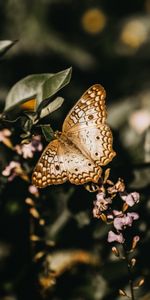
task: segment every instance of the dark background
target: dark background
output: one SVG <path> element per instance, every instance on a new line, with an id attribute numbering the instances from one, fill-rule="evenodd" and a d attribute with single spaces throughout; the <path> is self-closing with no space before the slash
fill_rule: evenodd
<path id="1" fill-rule="evenodd" d="M 83 92 L 94 83 L 101 83 L 105 88 L 107 92 L 108 121 L 113 131 L 114 139 L 114 146 L 117 156 L 111 164 L 111 174 L 113 181 L 120 177 L 125 178 L 126 188 L 130 191 L 138 191 L 141 195 L 141 200 L 136 210 L 140 212 L 140 219 L 135 227 L 135 232 L 140 232 L 141 241 L 137 251 L 138 262 L 135 272 L 135 279 L 145 275 L 146 284 L 139 292 L 139 299 L 149 299 L 141 297 L 148 292 L 149 280 L 149 233 L 149 224 L 150 206 L 148 193 L 149 189 L 150 135 L 149 129 L 150 107 L 150 0 L 144 0 L 121 1 L 117 0 L 93 1 L 49 0 L 29 1 L 9 0 L 0 2 L 0 32 L 1 40 L 19 40 L 1 60 L 0 85 L 0 101 L 1 109 L 4 105 L 5 98 L 10 88 L 20 79 L 30 74 L 39 73 L 55 73 L 72 66 L 73 70 L 71 83 L 58 93 L 66 99 L 63 106 L 56 112 L 51 115 L 47 121 L 51 124 L 54 129 L 60 129 L 66 114 Z M 118 261 L 112 259 L 111 247 L 107 242 L 107 226 L 92 218 L 92 202 L 96 196 L 85 191 L 83 187 L 71 187 L 70 183 L 59 187 L 52 187 L 42 190 L 39 197 L 35 199 L 37 209 L 46 221 L 46 227 L 40 227 L 38 222 L 31 220 L 28 207 L 25 202 L 26 197 L 29 197 L 28 184 L 23 182 L 20 178 L 16 178 L 12 183 L 3 182 L 1 190 L 0 229 L 0 269 L 1 299 L 5 300 L 22 299 L 40 299 L 44 298 L 55 300 L 83 300 L 118 299 L 118 288 L 125 287 L 128 281 L 125 267 Z M 58 277 L 55 284 L 43 295 L 42 289 L 38 283 L 38 278 L 42 268 L 42 259 L 37 263 L 33 263 L 33 257 L 39 250 L 48 253 L 73 249 L 82 249 L 100 257 L 102 262 L 99 267 L 90 265 L 77 264 L 69 270 L 65 267 L 65 272 Z M 31 232 L 38 235 L 44 240 L 51 239 L 57 244 L 52 248 L 47 246 L 44 241 L 33 245 L 29 237 Z M 52 226 L 58 222 L 59 218 L 67 208 L 70 213 L 64 217 L 64 223 L 52 234 Z M 6 163 L 13 159 L 11 152 L 2 145 L 3 151 L 2 161 Z M 33 167 L 38 158 L 38 154 L 32 162 Z M 16 136 L 18 131 L 13 124 Z M 43 145 L 47 144 L 43 138 Z"/>

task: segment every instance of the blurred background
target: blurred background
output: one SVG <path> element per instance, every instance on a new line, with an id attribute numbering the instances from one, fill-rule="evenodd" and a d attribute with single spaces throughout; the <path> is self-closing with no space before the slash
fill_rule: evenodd
<path id="1" fill-rule="evenodd" d="M 135 273 L 135 278 L 141 275 L 145 276 L 145 285 L 138 293 L 138 299 L 150 299 L 149 289 L 150 279 L 150 262 L 149 258 L 150 244 L 150 231 L 149 227 L 150 213 L 150 199 L 149 195 L 150 179 L 150 0 L 134 0 L 130 1 L 108 0 L 85 0 L 81 1 L 65 0 L 44 0 L 32 1 L 9 0 L 0 2 L 0 32 L 1 40 L 19 40 L 0 61 L 0 107 L 3 108 L 8 91 L 17 81 L 30 74 L 39 73 L 55 73 L 72 66 L 73 70 L 71 82 L 58 94 L 66 99 L 63 106 L 48 118 L 47 123 L 51 124 L 53 129 L 61 130 L 61 126 L 68 111 L 87 88 L 96 83 L 100 83 L 105 87 L 107 94 L 108 122 L 112 128 L 114 139 L 114 149 L 118 153 L 111 164 L 111 175 L 114 182 L 120 177 L 124 178 L 127 190 L 140 192 L 141 200 L 137 208 L 140 213 L 140 219 L 137 224 L 136 232 L 140 232 L 141 240 L 137 253 L 138 263 Z M 110 300 L 118 299 L 118 288 L 127 285 L 127 277 L 126 268 L 117 260 L 112 257 L 111 248 L 107 243 L 107 226 L 100 221 L 92 218 L 92 203 L 96 195 L 88 192 L 82 187 L 76 187 L 66 184 L 56 187 L 50 187 L 43 190 L 37 195 L 29 190 L 28 183 L 17 177 L 11 182 L 2 181 L 1 188 L 0 213 L 0 299 L 5 300 L 27 299 L 31 297 L 35 299 L 70 300 Z M 1 164 L 7 165 L 9 161 L 14 159 L 12 152 L 1 145 L 3 153 L 1 157 Z M 36 207 L 35 211 L 29 209 L 28 198 L 34 201 Z M 39 152 L 29 164 L 34 166 L 39 156 Z M 49 259 L 54 265 L 49 272 Z M 37 210 L 40 215 L 41 224 L 39 224 L 39 217 L 35 216 Z M 46 141 L 42 137 L 42 143 L 46 146 Z M 33 259 L 37 253 L 40 253 L 38 258 Z M 17 126 L 14 133 L 17 137 Z"/>

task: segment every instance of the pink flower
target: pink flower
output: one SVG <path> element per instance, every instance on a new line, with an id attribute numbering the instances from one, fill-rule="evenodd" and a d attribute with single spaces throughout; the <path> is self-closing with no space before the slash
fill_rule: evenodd
<path id="1" fill-rule="evenodd" d="M 113 211 L 114 216 L 121 216 L 122 215 L 122 211 L 114 210 Z"/>
<path id="2" fill-rule="evenodd" d="M 115 241 L 119 243 L 124 243 L 125 240 L 122 234 L 123 233 L 116 234 L 112 231 L 109 231 L 108 236 L 108 242 L 115 242 Z"/>
<path id="3" fill-rule="evenodd" d="M 101 211 L 99 210 L 100 209 L 95 206 L 93 209 L 93 217 L 96 218 L 100 218 L 101 216 Z"/>
<path id="4" fill-rule="evenodd" d="M 34 150 L 31 144 L 31 143 L 27 144 L 17 145 L 16 144 L 15 149 L 18 154 L 24 156 L 22 157 L 26 159 L 28 158 L 32 158 L 33 156 L 33 150 Z"/>
<path id="5" fill-rule="evenodd" d="M 126 217 L 116 217 L 114 220 L 114 227 L 118 230 L 122 230 L 122 229 L 126 224 L 127 222 Z"/>
<path id="6" fill-rule="evenodd" d="M 31 194 L 36 195 L 39 193 L 38 188 L 32 185 L 30 185 L 28 189 Z"/>
<path id="7" fill-rule="evenodd" d="M 5 138 L 10 136 L 11 135 L 11 131 L 7 129 L 4 129 L 0 131 L 0 142 L 2 142 L 6 139 Z"/>
<path id="8" fill-rule="evenodd" d="M 132 212 L 131 213 L 127 213 L 127 216 L 131 217 L 134 221 L 135 220 L 139 219 L 139 217 L 138 213 Z"/>
<path id="9" fill-rule="evenodd" d="M 38 152 L 42 151 L 43 147 L 42 143 L 41 142 L 41 136 L 39 135 L 35 135 L 37 136 L 33 136 L 32 139 L 32 146 L 34 147 L 35 151 L 39 151 Z"/>
<path id="10" fill-rule="evenodd" d="M 34 146 L 33 148 L 32 143 L 28 143 L 30 144 L 23 144 L 22 147 L 21 151 L 22 149 L 22 154 L 23 158 L 27 159 L 28 158 L 32 158 L 33 156 L 34 150 Z"/>
<path id="11" fill-rule="evenodd" d="M 22 155 L 24 159 L 31 158 L 32 158 L 35 152 L 38 151 L 42 151 L 43 147 L 40 141 L 41 140 L 40 136 L 33 136 L 31 142 L 27 144 L 23 144 L 17 145 L 15 147 L 16 152 L 20 155 Z"/>
<path id="12" fill-rule="evenodd" d="M 105 193 L 103 192 L 98 192 L 98 194 L 96 196 L 97 201 L 100 201 L 104 199 L 105 197 Z"/>
<path id="13" fill-rule="evenodd" d="M 120 193 L 120 195 L 123 201 L 125 201 L 130 207 L 134 205 L 134 204 L 139 202 L 140 198 L 140 197 L 139 193 L 135 192 L 133 192 L 129 194 Z"/>
<path id="14" fill-rule="evenodd" d="M 7 167 L 6 165 L 6 168 L 2 171 L 2 175 L 8 177 L 8 180 L 11 181 L 19 174 L 21 170 L 21 166 L 19 162 L 11 161 Z"/>
<path id="15" fill-rule="evenodd" d="M 96 196 L 96 200 L 94 204 L 102 211 L 107 210 L 108 208 L 108 204 L 112 203 L 112 202 L 111 198 L 105 198 L 105 194 L 103 192 L 99 192 Z"/>
<path id="16" fill-rule="evenodd" d="M 121 230 L 125 227 L 128 226 L 132 226 L 133 221 L 138 219 L 139 217 L 140 216 L 136 213 L 127 213 L 127 215 L 119 216 L 121 217 L 116 217 L 114 220 L 114 226 L 117 230 Z"/>
<path id="17" fill-rule="evenodd" d="M 96 218 L 100 218 L 104 210 L 105 211 L 107 210 L 110 203 L 112 203 L 112 202 L 111 198 L 105 198 L 105 193 L 103 192 L 99 192 L 96 196 L 96 201 L 94 201 L 93 216 Z"/>

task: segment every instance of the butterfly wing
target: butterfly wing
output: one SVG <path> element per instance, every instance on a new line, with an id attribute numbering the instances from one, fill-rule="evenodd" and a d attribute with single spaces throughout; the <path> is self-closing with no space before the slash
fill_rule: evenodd
<path id="1" fill-rule="evenodd" d="M 61 184 L 68 180 L 72 183 L 77 185 L 86 183 L 90 181 L 97 182 L 100 176 L 102 171 L 100 167 L 96 166 L 93 162 L 83 155 L 82 152 L 71 143 L 63 142 L 55 140 L 49 143 L 49 144 L 43 153 L 36 166 L 33 173 L 32 180 L 33 184 L 39 188 L 43 188 L 47 186 L 52 184 L 56 185 L 57 184 Z"/>
<path id="2" fill-rule="evenodd" d="M 105 101 L 106 93 L 103 87 L 99 84 L 95 84 L 86 91 L 71 110 L 70 111 L 64 121 L 62 129 L 62 132 L 66 132 L 66 133 L 70 130 L 76 125 L 86 124 L 88 126 L 93 126 L 100 124 L 104 124 L 106 119 L 106 112 Z"/>
<path id="3" fill-rule="evenodd" d="M 41 188 L 48 186 L 46 185 L 57 184 L 61 184 L 67 181 L 67 176 L 65 168 L 64 169 L 63 153 L 60 142 L 57 140 L 52 140 L 48 145 L 42 154 L 33 172 L 32 179 L 33 184 L 38 187 Z"/>
<path id="4" fill-rule="evenodd" d="M 109 163 L 113 158 L 116 154 L 113 149 L 112 146 L 113 137 L 110 129 L 106 124 L 102 124 L 97 127 L 90 127 L 82 125 L 78 126 L 77 124 L 74 128 L 74 131 L 69 131 L 68 134 L 68 138 L 74 142 L 75 144 L 85 156 L 90 158 L 94 163 L 98 165 L 103 166 Z"/>
<path id="5" fill-rule="evenodd" d="M 43 153 L 34 170 L 32 178 L 34 184 L 39 187 L 44 187 L 53 184 L 61 184 L 68 180 L 74 184 L 83 184 L 91 181 L 92 182 L 97 183 L 101 175 L 102 171 L 100 166 L 108 163 L 116 155 L 112 148 L 112 136 L 110 128 L 106 125 L 105 90 L 101 85 L 97 84 L 86 91 L 67 116 L 63 124 L 62 135 L 59 140 L 55 140 L 49 143 L 49 144 Z M 63 140 L 63 136 L 65 136 L 65 140 Z"/>
<path id="6" fill-rule="evenodd" d="M 112 147 L 113 139 L 111 131 L 108 125 L 106 125 L 106 115 L 105 98 L 106 94 L 104 89 L 101 85 L 97 84 L 87 90 L 79 100 L 70 112 L 66 118 L 63 125 L 63 131 L 72 142 L 79 148 L 82 153 L 93 160 L 97 164 L 103 166 L 110 162 L 116 154 Z"/>
<path id="7" fill-rule="evenodd" d="M 67 174 L 68 180 L 72 183 L 77 185 L 84 184 L 88 182 L 92 182 L 97 183 L 101 175 L 102 171 L 101 167 L 96 165 L 93 161 L 84 155 L 83 154 L 74 144 L 66 143 L 63 145 L 64 157 L 63 155 L 65 169 Z"/>

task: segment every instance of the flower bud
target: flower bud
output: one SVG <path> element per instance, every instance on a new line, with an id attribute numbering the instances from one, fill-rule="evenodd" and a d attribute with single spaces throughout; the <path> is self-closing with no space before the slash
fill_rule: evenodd
<path id="1" fill-rule="evenodd" d="M 30 240 L 35 242 L 40 241 L 40 237 L 36 235 L 31 235 L 30 238 Z"/>
<path id="2" fill-rule="evenodd" d="M 132 258 L 130 263 L 131 267 L 134 267 L 136 263 L 136 259 L 134 258 Z"/>
<path id="3" fill-rule="evenodd" d="M 141 287 L 144 283 L 144 278 L 142 278 L 137 284 L 138 287 Z"/>
<path id="4" fill-rule="evenodd" d="M 110 173 L 110 168 L 107 168 L 104 175 L 104 183 L 106 183 L 109 177 Z"/>
<path id="5" fill-rule="evenodd" d="M 107 222 L 107 218 L 105 214 L 103 212 L 100 216 L 103 222 Z"/>
<path id="6" fill-rule="evenodd" d="M 140 239 L 140 237 L 138 236 L 134 236 L 132 242 L 132 248 L 130 249 L 134 250 L 136 248 L 137 244 Z"/>
<path id="7" fill-rule="evenodd" d="M 34 257 L 34 261 L 36 262 L 40 259 L 45 255 L 45 252 L 43 251 L 41 251 L 37 253 L 36 254 Z"/>
<path id="8" fill-rule="evenodd" d="M 45 220 L 43 219 L 39 219 L 39 224 L 42 226 L 46 225 L 45 224 Z"/>
<path id="9" fill-rule="evenodd" d="M 112 247 L 112 251 L 115 256 L 118 257 L 120 256 L 119 250 L 115 247 Z"/>
<path id="10" fill-rule="evenodd" d="M 25 199 L 25 203 L 31 206 L 34 206 L 35 205 L 34 201 L 30 198 L 29 197 Z"/>
<path id="11" fill-rule="evenodd" d="M 40 216 L 37 210 L 33 207 L 32 208 L 31 207 L 29 211 L 32 216 L 33 217 L 37 219 L 39 219 Z"/>
<path id="12" fill-rule="evenodd" d="M 126 211 L 128 208 L 129 207 L 127 203 L 124 203 L 123 206 L 122 211 L 125 212 L 126 212 Z"/>
<path id="13" fill-rule="evenodd" d="M 123 296 L 127 296 L 126 292 L 124 290 L 120 289 L 119 290 L 119 295 Z"/>

